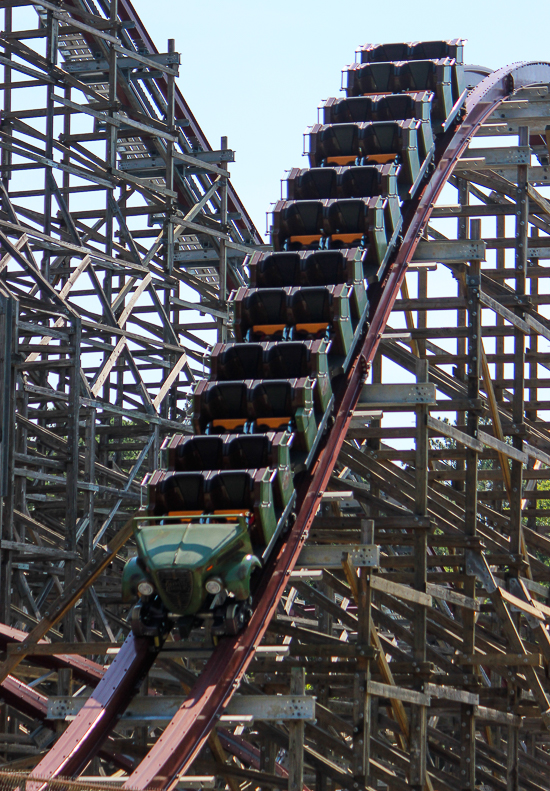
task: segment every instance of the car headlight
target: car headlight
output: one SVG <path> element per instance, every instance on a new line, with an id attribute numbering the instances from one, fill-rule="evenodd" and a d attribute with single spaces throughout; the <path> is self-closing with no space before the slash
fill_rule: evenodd
<path id="1" fill-rule="evenodd" d="M 224 584 L 220 577 L 212 577 L 206 581 L 205 586 L 206 591 L 210 594 L 215 595 L 219 594 L 224 588 Z"/>
<path id="2" fill-rule="evenodd" d="M 145 597 L 151 596 L 155 591 L 155 589 L 152 583 L 146 580 L 143 580 L 138 583 L 137 589 L 140 596 Z"/>

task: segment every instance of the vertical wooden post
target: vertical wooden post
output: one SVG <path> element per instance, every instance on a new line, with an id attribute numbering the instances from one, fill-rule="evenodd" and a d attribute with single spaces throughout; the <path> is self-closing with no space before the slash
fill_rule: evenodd
<path id="1" fill-rule="evenodd" d="M 471 260 L 466 275 L 465 293 L 467 304 L 467 323 L 469 330 L 467 341 L 467 375 L 468 399 L 476 401 L 479 397 L 479 385 L 482 372 L 481 307 L 479 299 L 480 287 L 480 261 Z M 461 744 L 460 763 L 460 787 L 471 791 L 475 790 L 475 719 L 472 706 L 462 703 L 460 715 L 460 740 Z M 478 463 L 478 451 L 466 447 L 465 484 L 465 522 L 464 527 L 466 536 L 475 536 L 477 531 Z M 475 612 L 466 608 L 462 612 L 463 634 L 463 654 L 472 655 L 475 649 Z M 472 438 L 477 438 L 479 418 L 477 411 L 469 410 L 466 417 L 466 431 Z M 476 577 L 471 575 L 464 584 L 464 594 L 471 598 L 475 598 Z M 481 239 L 481 221 L 475 218 L 470 225 L 470 239 L 477 240 Z M 475 689 L 475 685 L 465 684 L 468 690 Z M 468 668 L 468 675 L 476 673 L 475 669 Z"/>
<path id="2" fill-rule="evenodd" d="M 427 711 L 424 705 L 411 705 L 409 784 L 418 791 L 423 791 L 426 785 L 427 759 Z M 428 406 L 419 404 L 416 409 L 415 496 L 414 510 L 416 515 L 423 516 L 427 515 L 428 499 L 428 463 L 429 443 L 427 426 Z M 427 535 L 425 530 L 414 530 L 414 589 L 426 593 L 427 573 Z M 413 652 L 414 660 L 424 671 L 426 659 L 427 621 L 425 607 L 415 604 L 413 623 Z M 429 364 L 427 358 L 416 360 L 416 378 L 418 383 L 429 382 Z M 424 688 L 422 671 L 414 684 L 420 691 Z"/>
<path id="3" fill-rule="evenodd" d="M 303 787 L 303 776 L 304 766 L 303 762 L 304 742 L 305 724 L 303 720 L 294 720 L 289 722 L 289 766 L 288 791 L 302 791 Z M 305 667 L 291 667 L 290 695 L 305 695 Z"/>
<path id="4" fill-rule="evenodd" d="M 227 248 L 225 240 L 222 238 L 219 242 L 219 307 L 224 313 L 227 309 Z M 220 222 L 222 233 L 226 233 L 226 229 L 228 218 L 228 180 L 226 177 L 222 182 L 219 190 L 220 200 Z M 218 324 L 218 342 L 225 342 L 227 339 L 227 316 L 223 319 L 219 319 Z M 221 150 L 227 150 L 228 146 L 228 142 L 227 137 L 221 137 Z M 226 162 L 221 162 L 220 167 L 227 171 L 227 166 Z"/>
<path id="5" fill-rule="evenodd" d="M 519 297 L 526 295 L 527 271 L 529 201 L 527 191 L 528 165 L 519 165 L 517 169 L 516 214 L 516 292 Z M 525 346 L 525 334 L 516 328 L 514 334 L 514 380 L 512 410 L 512 444 L 516 448 L 522 451 L 525 428 L 524 422 Z M 510 505 L 510 519 L 511 523 L 510 552 L 514 556 L 515 574 L 519 573 L 518 559 L 523 550 L 522 508 L 523 464 L 516 460 L 512 460 L 511 470 L 512 501 Z M 519 145 L 524 146 L 529 144 L 529 127 L 519 127 Z M 515 308 L 516 315 L 520 318 L 524 318 L 524 311 L 521 306 Z"/>
<path id="6" fill-rule="evenodd" d="M 370 756 L 370 695 L 367 690 L 370 677 L 370 661 L 366 659 L 366 669 L 362 671 L 357 671 L 354 675 L 353 706 L 353 746 L 352 769 L 355 782 L 359 785 L 368 785 Z M 358 645 L 369 645 L 372 623 L 370 577 L 366 568 L 360 568 L 359 574 L 358 629 Z M 372 544 L 374 537 L 374 521 L 370 519 L 361 520 L 361 544 Z"/>
<path id="7" fill-rule="evenodd" d="M 17 323 L 18 303 L 13 299 L 0 294 L 0 394 L 1 398 L 0 409 L 1 428 L 0 445 L 0 537 L 4 540 L 13 540 L 14 536 L 13 514 L 14 506 L 15 397 L 16 383 L 12 357 L 17 345 Z M 0 549 L 0 620 L 9 625 L 11 618 L 10 606 L 12 599 L 12 582 L 11 551 L 7 549 Z"/>

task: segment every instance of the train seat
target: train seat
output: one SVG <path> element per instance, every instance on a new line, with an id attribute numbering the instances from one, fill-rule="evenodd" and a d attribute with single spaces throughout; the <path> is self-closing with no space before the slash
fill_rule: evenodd
<path id="1" fill-rule="evenodd" d="M 395 61 L 453 58 L 461 65 L 463 61 L 463 49 L 464 41 L 459 39 L 444 41 L 411 42 L 377 45 L 367 44 L 361 47 L 357 51 L 360 57 L 360 62 L 364 63 L 380 61 Z"/>
<path id="2" fill-rule="evenodd" d="M 287 291 L 283 288 L 267 288 L 253 289 L 239 288 L 234 300 L 235 326 L 235 334 L 238 342 L 250 341 L 254 340 L 258 341 L 269 338 L 282 339 L 287 323 Z"/>
<path id="3" fill-rule="evenodd" d="M 350 273 L 348 270 L 348 261 L 340 251 L 331 250 L 314 252 L 302 258 L 301 275 L 301 284 L 309 286 L 334 285 L 340 283 L 347 283 L 350 279 Z"/>
<path id="4" fill-rule="evenodd" d="M 314 341 L 305 341 L 287 342 L 283 344 L 266 344 L 265 364 L 271 378 L 288 379 L 306 377 L 316 379 L 317 385 L 314 392 L 315 396 L 315 408 L 321 416 L 328 407 L 332 393 L 328 368 L 327 352 L 331 344 L 325 340 L 316 340 Z"/>
<path id="5" fill-rule="evenodd" d="M 402 65 L 400 72 L 400 79 L 402 90 L 414 91 L 427 89 L 433 91 L 435 95 L 431 111 L 432 122 L 444 122 L 451 113 L 454 104 L 459 98 L 459 87 L 456 63 L 448 58 L 436 60 L 420 60 L 410 61 Z"/>
<path id="6" fill-rule="evenodd" d="M 410 53 L 410 42 L 400 42 L 394 43 L 378 45 L 367 44 L 359 48 L 357 51 L 360 55 L 360 63 L 386 62 L 408 60 Z"/>
<path id="7" fill-rule="evenodd" d="M 176 435 L 163 444 L 161 450 L 164 456 L 166 469 L 174 471 L 185 472 L 222 469 L 223 465 L 224 453 L 223 438 L 215 436 L 192 436 Z"/>
<path id="8" fill-rule="evenodd" d="M 337 171 L 332 167 L 319 167 L 305 170 L 294 169 L 289 175 L 287 182 L 287 196 L 289 200 L 303 200 L 337 198 Z"/>
<path id="9" fill-rule="evenodd" d="M 330 326 L 333 343 L 333 352 L 346 356 L 353 340 L 353 328 L 350 303 L 353 292 L 353 286 L 342 284 L 335 286 L 301 287 L 292 289 L 289 295 L 289 313 L 292 317 L 295 338 L 305 340 L 325 337 L 324 327 Z"/>
<path id="10" fill-rule="evenodd" d="M 274 483 L 273 491 L 275 507 L 279 512 L 283 511 L 291 500 L 294 490 L 292 475 L 290 471 L 290 450 L 294 437 L 291 433 L 272 433 L 239 435 L 226 438 L 227 464 L 227 469 L 259 469 L 266 468 L 277 469 L 277 476 Z"/>
<path id="11" fill-rule="evenodd" d="M 326 232 L 330 237 L 331 246 L 337 246 L 338 242 L 353 244 L 353 238 L 358 236 L 364 240 L 363 246 L 367 249 L 362 259 L 367 263 L 380 266 L 383 261 L 387 250 L 388 240 L 388 230 L 386 226 L 386 213 L 388 200 L 379 196 L 374 198 L 364 199 L 353 198 L 327 202 L 325 213 L 326 219 Z"/>
<path id="12" fill-rule="evenodd" d="M 248 394 L 249 415 L 255 422 L 258 431 L 276 431 L 287 430 L 289 424 L 296 433 L 296 449 L 309 451 L 313 445 L 317 429 L 313 406 L 314 390 L 316 382 L 308 378 L 299 378 L 290 380 L 268 380 L 252 383 Z"/>
<path id="13" fill-rule="evenodd" d="M 312 127 L 309 133 L 309 161 L 311 169 L 322 165 L 351 165 L 360 152 L 359 147 L 359 129 L 357 123 L 343 123 L 339 124 L 325 125 L 317 124 Z"/>
<path id="14" fill-rule="evenodd" d="M 332 97 L 326 100 L 323 105 L 323 125 L 338 124 L 362 123 L 373 119 L 376 103 L 377 96 L 359 96 L 339 99 Z"/>
<path id="15" fill-rule="evenodd" d="M 382 94 L 398 92 L 400 90 L 399 75 L 401 61 L 386 61 L 384 62 L 370 62 L 365 64 L 355 63 L 349 66 L 344 71 L 346 95 L 350 97 L 359 96 L 366 94 Z"/>
<path id="16" fill-rule="evenodd" d="M 277 519 L 273 499 L 272 485 L 277 475 L 277 470 L 258 469 L 260 470 L 223 471 L 211 475 L 207 483 L 209 499 L 216 517 L 227 514 L 227 522 L 232 520 L 231 515 L 248 511 L 252 517 L 249 522 L 249 528 L 253 546 L 265 548 L 269 542 L 277 526 Z"/>
<path id="17" fill-rule="evenodd" d="M 249 264 L 250 278 L 250 286 L 263 288 L 291 286 L 296 284 L 299 279 L 300 264 L 301 260 L 298 252 L 281 252 L 275 255 L 255 253 Z"/>
<path id="18" fill-rule="evenodd" d="M 226 381 L 244 379 L 258 379 L 264 376 L 263 363 L 263 345 L 259 343 L 246 343 L 244 344 L 216 344 L 212 352 L 211 358 L 210 379 Z"/>
<path id="19" fill-rule="evenodd" d="M 199 516 L 206 511 L 205 497 L 204 476 L 203 472 L 177 472 L 168 475 L 156 485 L 153 516 L 174 515 L 191 518 Z"/>
<path id="20" fill-rule="evenodd" d="M 323 201 L 305 200 L 303 201 L 280 201 L 276 206 L 273 212 L 273 228 L 272 237 L 275 250 L 288 250 L 313 249 L 321 247 L 323 237 Z"/>
<path id="21" fill-rule="evenodd" d="M 247 385 L 244 381 L 221 382 L 208 382 L 201 380 L 195 388 L 193 396 L 194 422 L 196 433 L 221 434 L 231 431 L 236 432 L 244 431 L 248 421 L 247 400 Z"/>
<path id="22" fill-rule="evenodd" d="M 411 190 L 417 186 L 416 182 L 421 172 L 421 164 L 418 143 L 418 135 L 423 122 L 413 119 L 403 121 L 383 122 L 370 122 L 361 125 L 360 140 L 363 158 L 360 164 L 369 164 L 373 158 L 386 154 L 398 157 L 401 164 L 398 179 L 399 194 L 402 199 L 409 199 Z"/>

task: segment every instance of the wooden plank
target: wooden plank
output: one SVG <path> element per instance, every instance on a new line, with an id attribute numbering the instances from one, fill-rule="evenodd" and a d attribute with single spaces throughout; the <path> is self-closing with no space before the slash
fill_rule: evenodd
<path id="1" fill-rule="evenodd" d="M 110 642 L 74 643 L 56 642 L 54 643 L 40 643 L 28 644 L 26 648 L 27 656 L 77 655 L 81 656 L 96 655 L 104 655 L 111 654 L 116 651 L 121 647 L 122 643 Z M 15 642 L 7 644 L 7 652 L 8 656 L 20 653 L 17 648 L 21 645 Z"/>
<path id="2" fill-rule="evenodd" d="M 519 330 L 527 334 L 531 334 L 531 329 L 528 323 L 520 318 L 511 310 L 505 307 L 496 300 L 481 291 L 479 293 L 479 299 L 481 304 L 495 312 Z"/>
<path id="3" fill-rule="evenodd" d="M 495 709 L 477 705 L 474 708 L 474 717 L 489 720 L 496 723 L 504 725 L 510 725 L 520 727 L 523 718 L 507 712 L 503 712 Z"/>
<path id="4" fill-rule="evenodd" d="M 522 463 L 526 463 L 528 460 L 528 454 L 517 449 L 507 443 L 500 440 L 482 431 L 478 431 L 478 439 L 485 445 L 501 453 Z"/>
<path id="5" fill-rule="evenodd" d="M 528 459 L 527 453 L 523 452 L 485 432 L 478 431 L 477 439 L 444 422 L 430 416 L 427 416 L 427 423 L 428 427 L 478 452 L 484 452 L 484 446 L 488 446 L 500 453 L 523 463 L 526 463 Z"/>
<path id="6" fill-rule="evenodd" d="M 427 420 L 428 428 L 435 430 L 447 437 L 451 438 L 469 448 L 478 452 L 482 452 L 484 448 L 481 442 L 456 428 L 446 423 L 428 415 Z"/>
<path id="7" fill-rule="evenodd" d="M 380 696 L 415 704 L 429 706 L 430 704 L 430 696 L 426 694 L 413 690 L 388 684 L 368 680 L 366 690 L 368 694 Z"/>
<path id="8" fill-rule="evenodd" d="M 178 360 L 164 381 L 159 392 L 153 401 L 153 405 L 157 410 L 166 394 L 176 379 L 182 369 L 187 362 L 187 356 L 184 352 Z"/>
<path id="9" fill-rule="evenodd" d="M 117 323 L 119 327 L 123 328 L 135 305 L 142 293 L 148 286 L 152 279 L 151 273 L 148 273 L 139 285 L 132 295 L 128 303 L 125 307 Z"/>
<path id="10" fill-rule="evenodd" d="M 456 660 L 458 664 L 469 665 L 508 666 L 518 666 L 527 665 L 537 667 L 543 667 L 543 658 L 541 654 L 537 653 L 530 654 L 508 653 L 489 653 L 487 654 L 476 654 L 468 656 L 459 656 Z"/>
<path id="11" fill-rule="evenodd" d="M 469 705 L 477 705 L 479 702 L 479 695 L 473 693 L 442 685 L 438 685 L 430 683 L 424 683 L 424 692 L 428 695 L 432 697 L 463 703 Z"/>
<path id="12" fill-rule="evenodd" d="M 545 616 L 538 609 L 515 596 L 499 586 L 498 590 L 502 599 L 509 604 L 529 615 L 540 620 L 545 621 Z"/>
<path id="13" fill-rule="evenodd" d="M 550 467 L 550 455 L 546 453 L 538 448 L 524 441 L 523 446 L 523 450 L 529 457 L 534 458 L 538 461 L 545 465 Z"/>
<path id="14" fill-rule="evenodd" d="M 396 583 L 379 576 L 372 575 L 369 577 L 371 588 L 407 601 L 427 607 L 432 607 L 432 596 L 399 583 Z"/>
<path id="15" fill-rule="evenodd" d="M 66 583 L 63 593 L 50 604 L 44 616 L 28 634 L 24 641 L 20 643 L 15 654 L 7 657 L 5 661 L 0 664 L 0 684 L 17 667 L 27 654 L 28 645 L 34 645 L 50 631 L 76 604 L 83 594 L 96 580 L 113 560 L 117 553 L 133 534 L 134 519 L 132 516 L 113 537 L 106 546 L 98 546 L 89 562 L 83 567 L 76 577 Z"/>
<path id="16" fill-rule="evenodd" d="M 524 317 L 526 322 L 532 330 L 548 340 L 550 340 L 550 330 L 542 322 L 538 321 L 529 314 Z"/>
<path id="17" fill-rule="evenodd" d="M 444 586 L 431 583 L 427 583 L 426 589 L 426 593 L 432 596 L 432 597 L 441 599 L 447 602 L 455 604 L 466 609 L 470 609 L 479 612 L 480 610 L 480 604 L 474 599 Z"/>
<path id="18" fill-rule="evenodd" d="M 393 687 L 394 683 L 393 675 L 385 654 L 377 629 L 373 621 L 371 619 L 370 637 L 371 643 L 378 652 L 377 665 L 382 676 L 387 684 Z M 401 730 L 399 737 L 401 745 L 404 749 L 410 736 L 410 728 L 408 718 L 402 703 L 398 698 L 390 698 L 393 715 Z M 342 562 L 342 566 L 347 580 L 356 603 L 360 602 L 359 588 L 357 572 L 347 555 Z"/>
<path id="19" fill-rule="evenodd" d="M 125 337 L 121 337 L 115 348 L 104 366 L 91 390 L 93 395 L 97 396 L 108 377 L 112 369 L 115 365 L 119 357 L 123 352 L 127 342 Z"/>

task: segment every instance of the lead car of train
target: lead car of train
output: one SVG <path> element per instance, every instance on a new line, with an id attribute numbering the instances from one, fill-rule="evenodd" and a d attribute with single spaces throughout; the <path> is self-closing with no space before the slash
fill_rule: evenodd
<path id="1" fill-rule="evenodd" d="M 123 597 L 127 601 L 139 600 L 132 611 L 132 626 L 136 633 L 154 635 L 176 623 L 185 635 L 194 625 L 210 621 L 213 635 L 236 634 L 252 614 L 255 582 L 276 543 L 295 517 L 296 500 L 295 480 L 309 468 L 330 425 L 335 393 L 353 359 L 384 282 L 390 260 L 399 242 L 405 208 L 427 181 L 439 138 L 456 124 L 464 104 L 462 40 L 363 46 L 354 64 L 343 70 L 345 97 L 327 99 L 322 108 L 322 121 L 308 131 L 310 168 L 291 170 L 287 182 L 287 199 L 277 203 L 273 213 L 272 241 L 274 253 L 255 253 L 248 262 L 250 283 L 231 294 L 234 340 L 213 348 L 209 379 L 197 382 L 193 395 L 194 435 L 177 435 L 164 442 L 165 468 L 148 475 L 144 481 L 148 494 L 147 509 L 135 519 L 136 556 L 128 561 L 123 572 Z"/>

